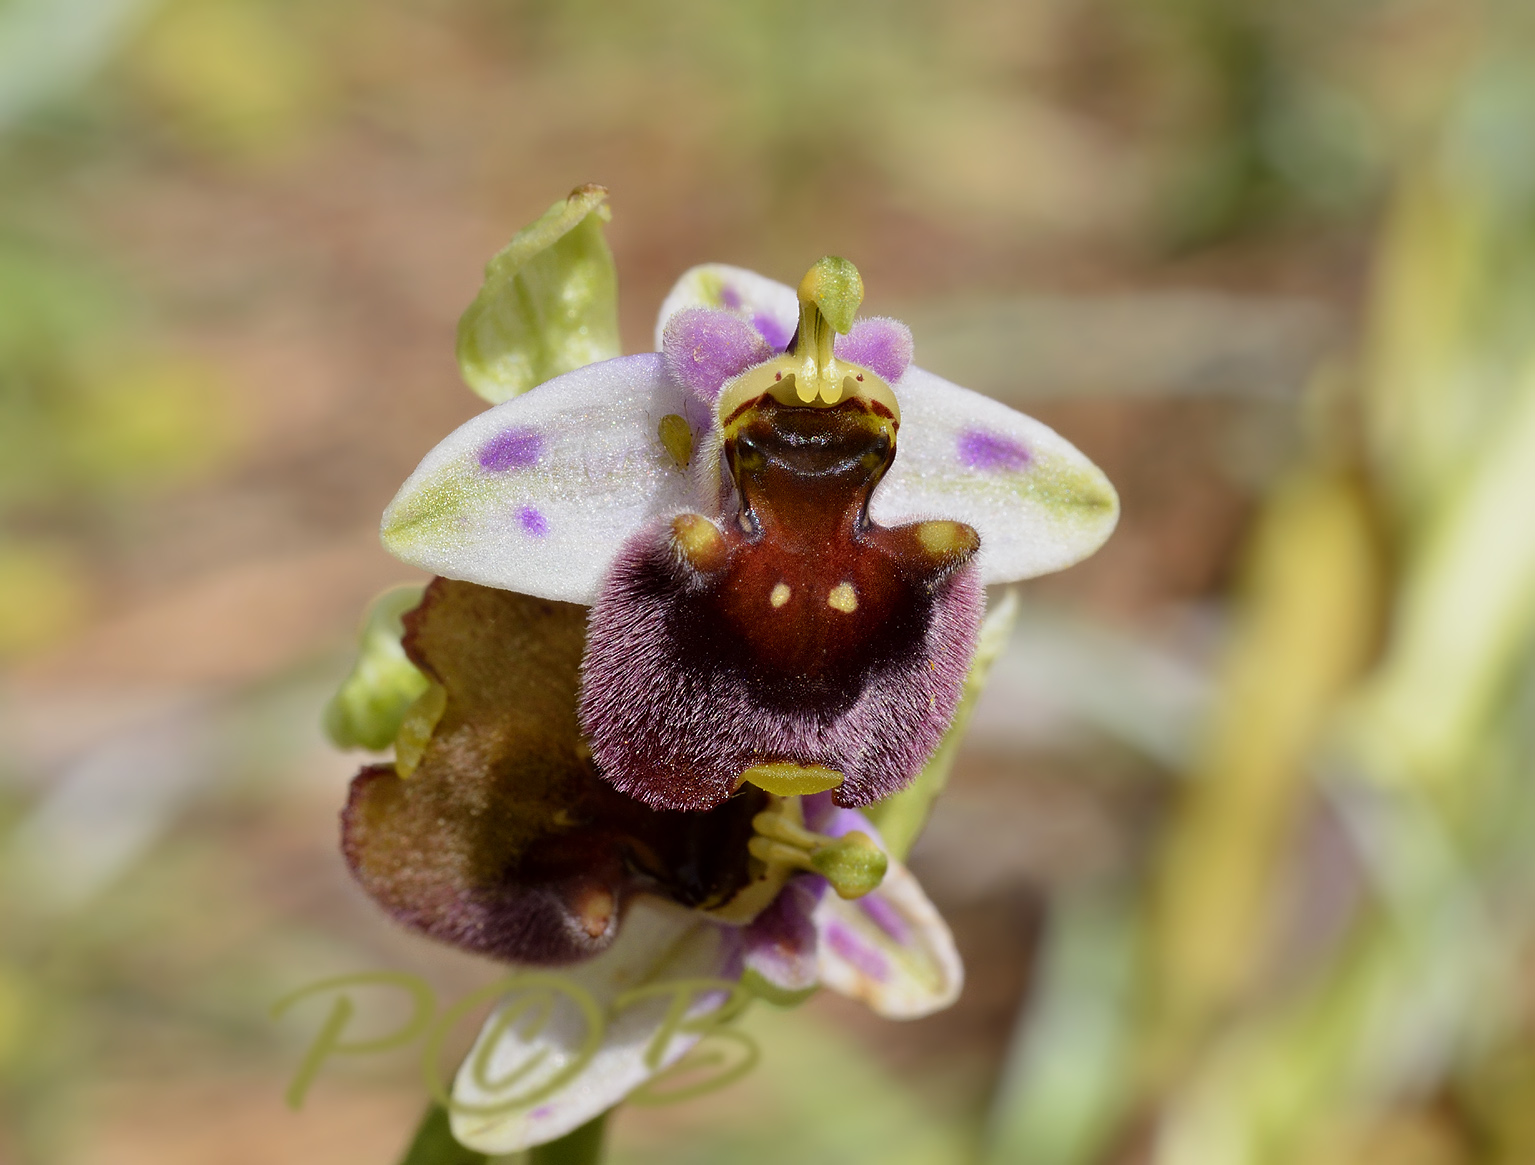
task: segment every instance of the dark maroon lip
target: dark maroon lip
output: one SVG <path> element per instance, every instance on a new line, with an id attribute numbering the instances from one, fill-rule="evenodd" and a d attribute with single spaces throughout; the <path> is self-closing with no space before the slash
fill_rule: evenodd
<path id="1" fill-rule="evenodd" d="M 580 715 L 604 779 L 656 808 L 701 810 L 720 805 L 732 794 L 742 771 L 765 762 L 820 766 L 843 774 L 838 803 L 863 805 L 904 787 L 931 753 L 953 715 L 983 606 L 971 561 L 980 544 L 973 528 L 945 522 L 944 539 L 922 536 L 933 523 L 884 528 L 868 517 L 872 493 L 897 456 L 894 421 L 857 396 L 830 406 L 797 406 L 763 395 L 734 410 L 725 424 L 724 451 L 737 520 L 721 524 L 693 513 L 645 529 L 625 544 L 590 616 Z"/>

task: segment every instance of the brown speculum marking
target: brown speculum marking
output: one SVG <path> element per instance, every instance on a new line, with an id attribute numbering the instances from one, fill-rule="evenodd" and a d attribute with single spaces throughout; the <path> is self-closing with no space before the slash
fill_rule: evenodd
<path id="1" fill-rule="evenodd" d="M 795 407 L 767 396 L 741 411 L 727 429 L 724 455 L 739 498 L 736 521 L 721 524 L 726 553 L 712 561 L 689 559 L 689 566 L 708 583 L 676 612 L 678 639 L 706 652 L 726 652 L 737 658 L 764 698 L 782 706 L 836 710 L 858 695 L 862 673 L 920 648 L 935 584 L 972 556 L 979 540 L 936 555 L 918 538 L 915 527 L 884 528 L 867 515 L 872 492 L 895 458 L 895 423 L 877 403 L 852 397 L 830 407 Z"/>
<path id="2" fill-rule="evenodd" d="M 790 375 L 765 365 L 728 388 L 721 399 L 723 453 L 734 502 L 718 520 L 687 513 L 633 536 L 620 553 L 589 620 L 580 713 L 602 776 L 616 787 L 658 808 L 709 810 L 725 802 L 744 773 L 772 766 L 828 769 L 844 778 L 833 796 L 841 805 L 864 805 L 903 788 L 931 755 L 956 708 L 985 600 L 970 562 L 980 545 L 977 533 L 961 522 L 931 521 L 890 528 L 869 519 L 870 498 L 896 456 L 897 414 L 890 388 L 845 375 L 837 403 L 807 402 Z"/>

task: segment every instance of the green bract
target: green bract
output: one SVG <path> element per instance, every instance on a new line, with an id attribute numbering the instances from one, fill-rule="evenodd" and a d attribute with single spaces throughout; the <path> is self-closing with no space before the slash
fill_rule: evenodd
<path id="1" fill-rule="evenodd" d="M 383 750 L 394 742 L 406 711 L 428 687 L 428 680 L 407 657 L 400 642 L 404 631 L 401 617 L 421 602 L 422 588 L 415 585 L 395 587 L 378 597 L 369 609 L 360 637 L 359 656 L 352 670 L 324 711 L 324 727 L 327 735 L 337 747 Z"/>
<path id="2" fill-rule="evenodd" d="M 600 225 L 610 218 L 605 187 L 586 184 L 558 202 L 489 261 L 481 290 L 459 321 L 456 353 L 463 378 L 473 391 L 492 404 L 508 400 L 560 374 L 619 355 L 616 269 Z"/>

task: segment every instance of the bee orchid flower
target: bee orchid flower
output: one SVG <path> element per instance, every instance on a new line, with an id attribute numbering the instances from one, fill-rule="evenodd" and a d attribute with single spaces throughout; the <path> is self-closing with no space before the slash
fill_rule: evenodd
<path id="1" fill-rule="evenodd" d="M 1103 474 L 1071 445 L 1039 422 L 913 366 L 911 333 L 893 319 L 856 319 L 864 289 L 853 264 L 829 257 L 814 265 L 796 290 L 735 267 L 703 266 L 686 273 L 663 304 L 655 353 L 611 359 L 568 372 L 474 417 L 428 454 L 384 515 L 382 535 L 390 552 L 439 575 L 591 607 L 582 672 L 581 725 L 604 781 L 655 809 L 706 810 L 721 807 L 745 782 L 779 795 L 831 791 L 839 807 L 865 806 L 905 788 L 931 755 L 953 717 L 984 609 L 984 587 L 1060 569 L 1095 551 L 1116 524 L 1118 499 Z"/>
<path id="2" fill-rule="evenodd" d="M 1098 548 L 1118 518 L 1114 489 L 1080 452 L 1040 423 L 912 365 L 912 335 L 896 320 L 857 317 L 863 282 L 845 259 L 821 259 L 795 289 L 737 268 L 710 264 L 687 272 L 663 303 L 655 353 L 582 362 L 616 349 L 611 264 L 599 227 L 606 191 L 586 186 L 521 234 L 489 266 L 486 287 L 460 325 L 460 361 L 473 388 L 496 403 L 431 450 L 383 515 L 388 550 L 438 576 L 420 596 L 386 595 L 369 618 L 360 663 L 326 714 L 338 744 L 395 745 L 394 763 L 369 765 L 354 779 L 343 817 L 343 853 L 361 886 L 398 920 L 433 937 L 559 980 L 553 996 L 505 998 L 457 1075 L 451 1100 L 453 1135 L 480 1152 L 506 1153 L 563 1137 L 679 1061 L 746 994 L 790 1002 L 825 984 L 894 1019 L 930 1014 L 957 998 L 963 971 L 945 922 L 860 810 L 902 791 L 923 769 L 953 722 L 980 635 L 986 587 L 1066 567 Z"/>

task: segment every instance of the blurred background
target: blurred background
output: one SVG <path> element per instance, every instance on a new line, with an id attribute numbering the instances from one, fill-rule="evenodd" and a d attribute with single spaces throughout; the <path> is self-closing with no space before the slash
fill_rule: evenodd
<path id="1" fill-rule="evenodd" d="M 332 1062 L 297 1114 L 281 1095 L 322 1011 L 269 1021 L 273 1000 L 326 974 L 410 969 L 452 997 L 492 978 L 496 969 L 399 931 L 350 884 L 336 849 L 336 814 L 360 758 L 329 751 L 317 726 L 371 596 L 413 575 L 377 548 L 377 515 L 424 451 L 482 405 L 457 379 L 453 330 L 492 252 L 578 182 L 610 187 L 626 349 L 644 350 L 665 288 L 690 264 L 725 260 L 791 281 L 824 252 L 849 256 L 864 272 L 867 310 L 908 320 L 922 365 L 1043 418 L 1103 465 L 1124 499 L 1121 529 L 1091 562 L 1022 588 L 1022 612 L 913 867 L 954 927 L 970 979 L 955 1009 L 910 1025 L 887 1024 L 832 996 L 748 1017 L 766 1058 L 746 1082 L 675 1108 L 624 1110 L 613 1127 L 614 1162 L 1329 1165 L 1535 1162 L 1535 28 L 1523 0 L 855 0 L 829 5 L 793 0 L 5 0 L 0 5 L 0 1040 L 0 1162 L 96 1165 L 396 1161 L 425 1101 L 412 1054 Z"/>

